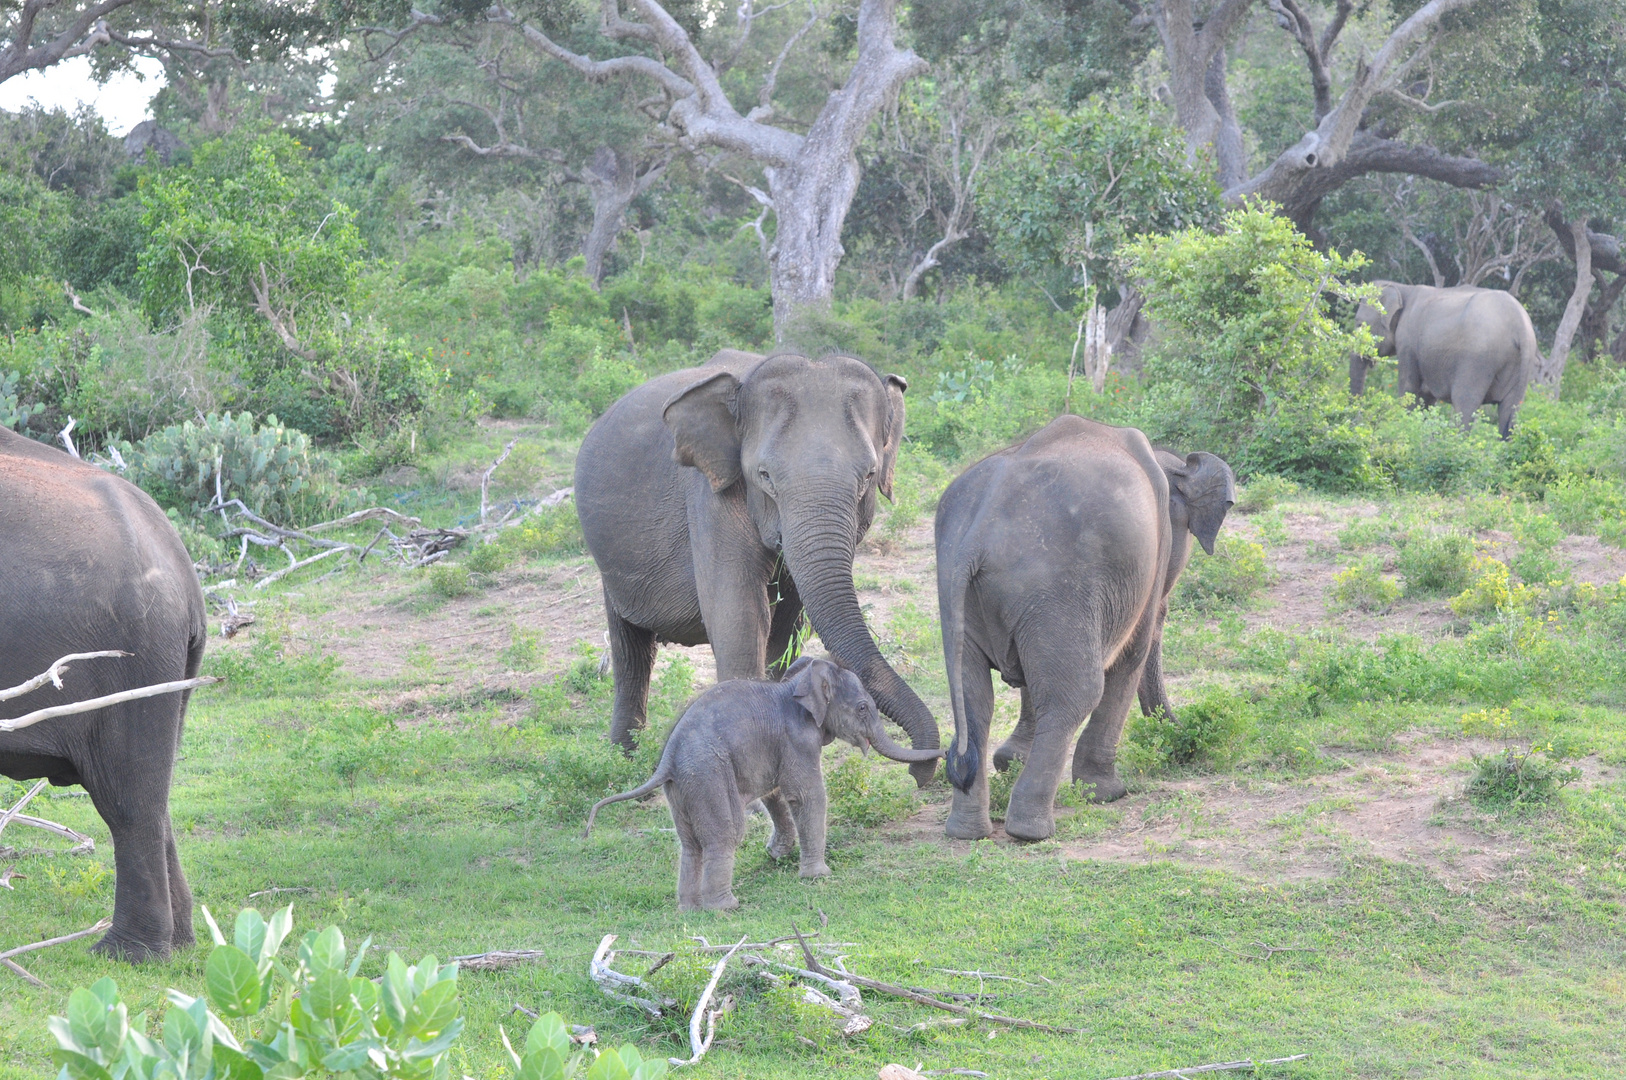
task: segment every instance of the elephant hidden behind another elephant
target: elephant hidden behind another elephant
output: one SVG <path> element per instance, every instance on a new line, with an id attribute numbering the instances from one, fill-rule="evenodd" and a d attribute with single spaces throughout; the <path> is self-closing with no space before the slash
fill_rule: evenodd
<path id="1" fill-rule="evenodd" d="M 1141 432 L 1066 415 L 1017 446 L 983 459 L 950 484 L 939 503 L 936 520 L 939 601 L 955 734 L 947 753 L 947 773 L 955 789 L 945 831 L 956 839 L 990 835 L 987 739 L 993 711 L 992 670 L 1023 691 L 1022 719 L 994 762 L 1025 761 L 1012 792 L 1004 828 L 1015 839 L 1039 840 L 1054 833 L 1054 801 L 1070 751 L 1072 779 L 1090 786 L 1093 799 L 1110 802 L 1127 791 L 1116 771 L 1116 749 L 1128 709 L 1138 691 L 1147 708 L 1167 707 L 1158 655 L 1169 593 L 1189 554 L 1188 533 L 1209 552 L 1236 494 L 1232 470 L 1213 454 L 1195 453 L 1183 459 L 1153 449 Z M 1074 732 L 1089 719 L 1074 745 Z"/>
<path id="2" fill-rule="evenodd" d="M 589 836 L 598 811 L 609 804 L 641 798 L 664 786 L 680 845 L 678 900 L 680 910 L 737 908 L 732 886 L 735 856 L 745 834 L 747 805 L 760 798 L 774 825 L 767 850 L 778 859 L 800 845 L 800 875 L 805 878 L 829 875 L 825 857 L 827 795 L 822 769 L 822 748 L 839 738 L 865 751 L 870 744 L 890 759 L 909 762 L 934 761 L 941 751 L 903 749 L 886 734 L 874 702 L 854 674 L 826 660 L 802 657 L 789 668 L 783 683 L 737 680 L 717 684 L 697 698 L 673 727 L 653 776 L 637 789 L 602 800 L 590 811 L 586 827 Z"/>
<path id="3" fill-rule="evenodd" d="M 1395 356 L 1398 364 L 1398 393 L 1414 395 L 1426 406 L 1442 400 L 1455 406 L 1465 428 L 1471 425 L 1474 413 L 1484 404 L 1497 404 L 1498 430 L 1505 440 L 1539 359 L 1539 350 L 1530 317 L 1517 299 L 1505 291 L 1466 286 L 1445 288 L 1380 281 L 1382 310 L 1364 302 L 1357 310 L 1357 323 L 1366 326 L 1378 341 L 1377 356 Z M 1350 359 L 1351 393 L 1362 394 L 1373 361 L 1357 354 Z"/>
<path id="4" fill-rule="evenodd" d="M 653 378 L 615 403 L 588 431 L 577 459 L 574 494 L 587 546 L 602 575 L 615 684 L 611 738 L 629 748 L 645 723 L 650 677 L 659 641 L 712 645 L 719 681 L 762 678 L 793 642 L 804 608 L 825 646 L 859 677 L 885 714 L 900 723 L 917 749 L 938 747 L 938 729 L 929 709 L 882 657 L 863 619 L 852 577 L 853 555 L 875 516 L 877 492 L 888 497 L 904 426 L 904 381 L 847 356 L 758 355 L 724 349 L 703 366 Z M 921 785 L 932 777 L 936 764 L 928 759 L 911 770 Z"/>

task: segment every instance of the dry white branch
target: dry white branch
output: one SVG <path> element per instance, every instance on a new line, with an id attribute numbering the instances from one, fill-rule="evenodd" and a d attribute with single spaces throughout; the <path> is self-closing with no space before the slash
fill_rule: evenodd
<path id="1" fill-rule="evenodd" d="M 80 455 L 71 437 L 71 433 L 76 425 L 76 419 L 70 415 L 66 426 L 59 432 L 58 437 L 63 444 L 67 452 L 75 459 L 79 459 Z"/>
<path id="2" fill-rule="evenodd" d="M 645 984 L 642 979 L 615 971 L 610 966 L 614 957 L 611 946 L 618 935 L 607 934 L 602 939 L 589 964 L 589 976 L 604 994 L 614 1000 L 639 1007 L 654 1017 L 662 1016 L 664 1007 L 676 1003 L 665 998 L 659 1002 L 628 993 L 626 989 L 634 987 L 644 990 Z"/>
<path id="3" fill-rule="evenodd" d="M 451 957 L 452 961 L 458 963 L 461 969 L 476 971 L 501 970 L 523 963 L 543 960 L 545 954 L 540 950 L 495 950 L 483 953 Z"/>
<path id="4" fill-rule="evenodd" d="M 46 987 L 44 983 L 29 973 L 11 958 L 55 945 L 73 941 L 105 931 L 111 926 L 111 919 L 104 918 L 91 927 L 69 934 L 14 948 L 0 953 L 0 964 L 37 986 Z"/>
<path id="5" fill-rule="evenodd" d="M 222 681 L 219 677 L 201 677 L 192 679 L 168 682 L 102 696 L 76 703 L 44 708 L 13 719 L 0 719 L 0 732 L 9 732 L 25 728 L 49 719 L 95 711 L 108 706 L 159 695 L 184 691 Z"/>
<path id="6" fill-rule="evenodd" d="M 96 658 L 117 657 L 126 657 L 133 654 L 119 650 L 68 654 L 55 661 L 45 672 L 16 686 L 6 689 L 0 689 L 0 701 L 4 701 L 30 692 L 48 682 L 58 689 L 62 689 L 61 675 L 70 669 L 66 666 L 73 661 Z"/>
<path id="7" fill-rule="evenodd" d="M 488 501 L 488 486 L 490 478 L 499 466 L 506 461 L 517 442 L 517 438 L 511 440 L 505 445 L 501 454 L 496 460 L 482 475 L 481 482 L 480 523 L 483 527 L 487 522 L 489 506 Z"/>
<path id="8" fill-rule="evenodd" d="M 293 562 L 287 567 L 268 575 L 255 583 L 254 588 L 260 590 L 296 570 L 315 563 L 332 555 L 354 550 L 353 546 L 347 545 L 343 547 L 335 547 L 326 549 L 315 555 Z"/>
<path id="9" fill-rule="evenodd" d="M 689 1059 L 668 1059 L 673 1066 L 691 1065 L 699 1062 L 711 1046 L 714 1038 L 716 1019 L 725 1009 L 707 1011 L 709 1004 L 728 962 L 748 939 L 748 935 L 742 937 L 714 966 L 710 979 L 699 999 L 690 1021 L 690 1033 L 692 1054 Z M 706 1034 L 702 1039 L 701 1030 L 703 1016 L 706 1024 Z"/>
<path id="10" fill-rule="evenodd" d="M 48 779 L 40 779 L 18 802 L 0 814 L 0 833 L 13 820 L 19 817 L 22 810 L 48 783 Z"/>
<path id="11" fill-rule="evenodd" d="M 380 507 L 373 507 L 368 509 L 357 511 L 340 518 L 310 526 L 302 531 L 307 534 L 315 534 L 333 529 L 349 527 L 368 520 L 383 519 L 404 525 L 415 526 L 421 525 L 421 520 L 415 517 L 409 517 L 391 509 Z"/>
<path id="12" fill-rule="evenodd" d="M 1257 1068 L 1258 1066 L 1288 1063 L 1306 1059 L 1308 1054 L 1299 1054 L 1284 1058 L 1260 1060 L 1248 1059 L 1230 1062 L 1208 1064 L 1112 1078 L 1109 1080 L 1160 1080 L 1160 1078 L 1178 1078 L 1197 1073 L 1228 1071 Z"/>

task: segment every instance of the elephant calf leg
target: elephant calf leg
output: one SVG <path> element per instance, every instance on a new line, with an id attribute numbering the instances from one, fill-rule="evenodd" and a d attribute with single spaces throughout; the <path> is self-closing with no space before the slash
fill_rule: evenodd
<path id="1" fill-rule="evenodd" d="M 827 807 L 826 794 L 821 777 L 818 783 L 808 785 L 805 789 L 793 792 L 788 801 L 800 839 L 800 877 L 807 878 L 827 876 L 832 874 L 825 860 L 826 846 L 826 821 Z"/>
<path id="2" fill-rule="evenodd" d="M 700 894 L 698 907 L 713 910 L 731 910 L 739 907 L 739 903 L 732 891 L 732 884 L 736 854 L 736 844 L 725 841 L 720 843 L 706 845 L 701 849 Z"/>
<path id="3" fill-rule="evenodd" d="M 793 819 L 791 811 L 783 795 L 776 791 L 763 796 L 760 800 L 772 823 L 773 828 L 767 846 L 768 854 L 775 859 L 784 859 L 797 847 L 798 835 Z"/>
<path id="4" fill-rule="evenodd" d="M 1025 686 L 1021 691 L 1021 710 L 1018 722 L 1011 734 L 993 754 L 993 767 L 1000 772 L 1006 772 L 1013 761 L 1025 762 L 1033 741 L 1035 728 L 1034 712 L 1029 691 Z"/>

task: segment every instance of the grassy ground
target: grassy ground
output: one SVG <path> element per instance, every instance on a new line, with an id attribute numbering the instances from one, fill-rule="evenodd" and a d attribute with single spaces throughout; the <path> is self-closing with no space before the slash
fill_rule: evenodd
<path id="1" fill-rule="evenodd" d="M 985 981 L 991 1011 L 1085 1029 L 1064 1037 L 980 1024 L 903 1034 L 883 1025 L 845 1040 L 818 1014 L 742 972 L 724 980 L 736 1002 L 698 1076 L 869 1077 L 887 1060 L 1008 1077 L 1108 1077 L 1213 1061 L 1310 1055 L 1268 1073 L 1280 1077 L 1594 1077 L 1626 1071 L 1626 679 L 1617 609 L 1575 587 L 1614 572 L 1619 551 L 1551 532 L 1529 505 L 1477 498 L 1318 499 L 1287 493 L 1279 504 L 1228 524 L 1229 557 L 1195 564 L 1166 645 L 1177 707 L 1210 725 L 1191 761 L 1171 764 L 1170 735 L 1138 726 L 1125 753 L 1141 769 L 1124 803 L 1067 809 L 1057 839 L 1036 845 L 943 840 L 944 788 L 913 793 L 902 770 L 831 751 L 831 878 L 808 884 L 764 853 L 765 823 L 755 823 L 737 873 L 738 913 L 678 915 L 673 903 L 674 846 L 662 806 L 615 807 L 589 842 L 578 835 L 587 804 L 646 776 L 650 754 L 628 763 L 603 747 L 610 684 L 596 676 L 596 578 L 565 536 L 514 545 L 506 564 L 439 578 L 379 566 L 319 580 L 315 569 L 260 596 L 255 627 L 212 648 L 208 665 L 231 681 L 195 697 L 171 804 L 195 898 L 218 915 L 293 902 L 298 933 L 330 923 L 411 959 L 511 948 L 542 949 L 541 963 L 460 978 L 469 1025 L 454 1067 L 478 1079 L 503 1074 L 498 1025 L 524 1029 L 512 1008 L 555 1009 L 612 1041 L 682 1055 L 688 1017 L 654 1021 L 606 1001 L 586 978 L 587 959 L 605 932 L 625 948 L 681 952 L 654 979 L 668 995 L 692 1003 L 705 974 L 692 944 L 784 936 L 793 924 L 841 943 L 854 971 L 910 986 L 974 993 L 980 981 L 940 970 L 992 972 L 1024 981 Z M 946 474 L 921 466 L 905 513 L 881 525 L 856 574 L 880 641 L 945 723 L 947 714 L 930 574 L 929 503 Z M 40 952 L 27 966 L 52 987 L 39 991 L 0 971 L 0 1079 L 51 1072 L 44 1016 L 63 1010 L 68 990 L 112 974 L 133 1008 L 160 1015 L 165 986 L 199 993 L 205 948 L 140 969 L 104 962 L 77 943 Z M 65 790 L 34 805 L 99 840 L 94 856 L 18 854 L 15 891 L 0 893 L 0 949 L 91 924 L 111 909 L 112 875 L 106 832 L 84 798 Z M 1448 600 L 1484 574 L 1384 601 L 1385 588 L 1423 581 L 1414 542 L 1437 533 L 1462 533 L 1543 585 L 1539 602 L 1462 616 Z M 1478 754 L 1535 742 L 1577 759 L 1584 775 L 1547 804 L 1497 812 L 1461 797 Z M 379 494 L 437 521 L 456 520 L 479 498 L 466 479 L 512 431 L 494 433 Z M 666 724 L 707 676 L 705 650 L 666 650 L 652 714 Z M 504 492 L 545 491 L 566 481 L 569 448 L 537 442 Z M 873 1015 L 898 1028 L 938 1017 L 919 1007 L 874 998 Z M 1387 843 L 1382 824 L 1397 806 L 1414 810 L 1404 844 Z M 15 826 L 2 839 L 19 847 L 63 848 Z M 1000 718 L 1014 721 L 1014 694 L 1004 693 Z"/>

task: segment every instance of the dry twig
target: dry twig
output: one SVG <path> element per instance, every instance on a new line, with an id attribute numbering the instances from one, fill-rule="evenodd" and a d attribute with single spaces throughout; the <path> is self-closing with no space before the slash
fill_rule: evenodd
<path id="1" fill-rule="evenodd" d="M 1251 1069 L 1261 1066 L 1288 1063 L 1306 1059 L 1308 1054 L 1300 1054 L 1277 1059 L 1258 1060 L 1248 1059 L 1230 1062 L 1208 1064 L 1114 1078 L 1109 1080 L 1161 1080 L 1161 1078 L 1181 1078 L 1190 1074 Z"/>
<path id="2" fill-rule="evenodd" d="M 0 701 L 8 700 L 28 693 L 42 686 L 48 682 L 58 689 L 63 687 L 61 676 L 69 670 L 68 664 L 73 661 L 96 658 L 119 657 L 127 657 L 133 655 L 120 649 L 94 652 L 68 654 L 55 661 L 46 671 L 16 686 L 10 688 L 0 689 Z"/>
<path id="3" fill-rule="evenodd" d="M 676 1004 L 673 1000 L 664 998 L 659 1001 L 643 998 L 627 992 L 628 988 L 644 989 L 645 985 L 642 979 L 615 971 L 609 966 L 615 957 L 610 948 L 618 935 L 607 934 L 602 939 L 589 964 L 589 976 L 606 996 L 618 1001 L 639 1007 L 654 1017 L 662 1017 L 664 1008 Z"/>
<path id="4" fill-rule="evenodd" d="M 541 950 L 495 950 L 483 953 L 451 957 L 452 961 L 458 963 L 461 969 L 475 971 L 501 970 L 523 963 L 541 960 L 545 956 Z"/>
<path id="5" fill-rule="evenodd" d="M 712 1045 L 714 1039 L 716 1020 L 727 1008 L 708 1011 L 708 1006 L 729 960 L 748 939 L 748 935 L 743 937 L 714 966 L 710 979 L 698 1001 L 690 1022 L 690 1031 L 692 1055 L 688 1060 L 671 1058 L 669 1062 L 675 1066 L 691 1065 L 699 1062 Z M 701 1037 L 702 1016 L 706 1022 L 706 1035 Z"/>
<path id="6" fill-rule="evenodd" d="M 69 934 L 14 948 L 0 953 L 0 963 L 33 984 L 42 988 L 47 985 L 39 980 L 14 961 L 14 957 L 55 945 L 69 942 L 105 931 L 111 926 L 111 920 L 104 918 L 91 927 Z"/>
<path id="7" fill-rule="evenodd" d="M 106 707 L 124 702 L 188 690 L 222 681 L 220 677 L 202 677 L 158 684 L 94 698 L 75 703 L 43 708 L 13 719 L 0 719 L 0 732 L 9 732 L 19 730 L 49 719 L 95 711 Z"/>
<path id="8" fill-rule="evenodd" d="M 483 473 L 481 481 L 480 524 L 483 528 L 487 521 L 489 504 L 487 495 L 489 480 L 498 467 L 507 459 L 518 440 L 517 438 L 509 441 L 505 446 L 501 454 L 491 466 Z"/>

